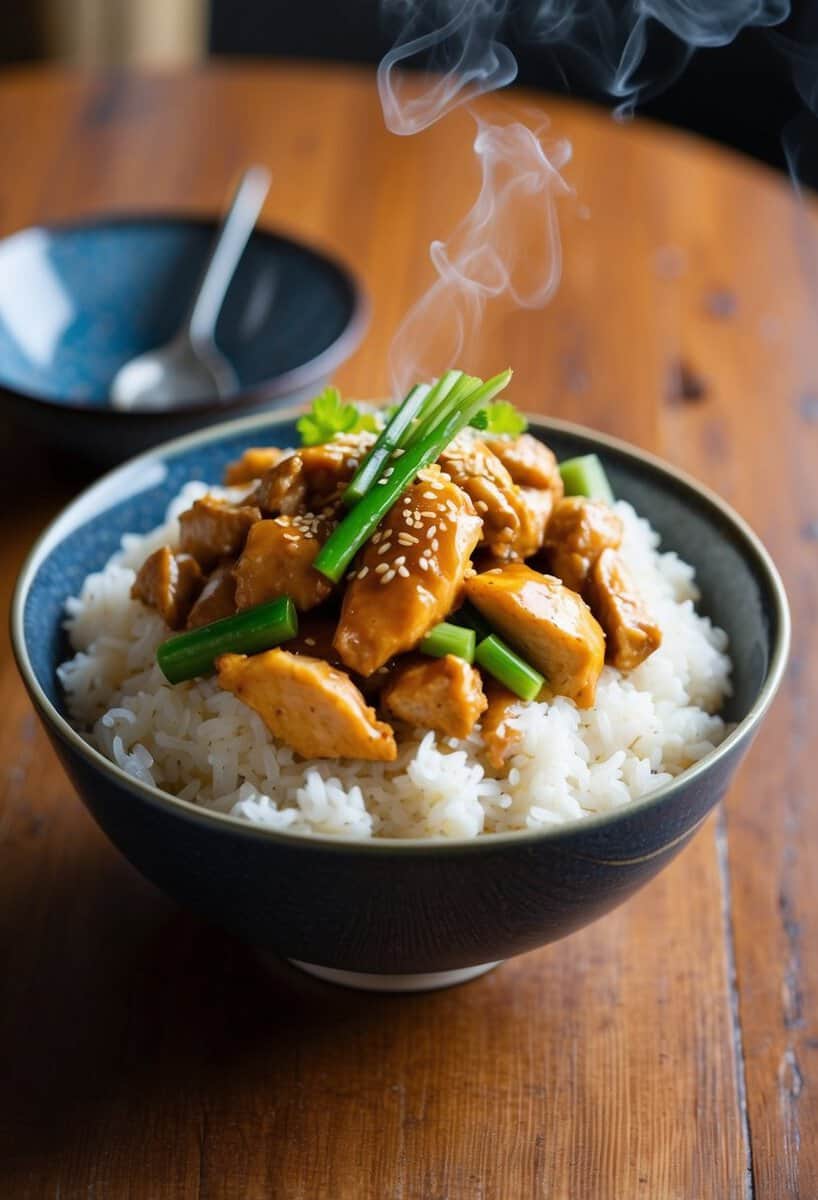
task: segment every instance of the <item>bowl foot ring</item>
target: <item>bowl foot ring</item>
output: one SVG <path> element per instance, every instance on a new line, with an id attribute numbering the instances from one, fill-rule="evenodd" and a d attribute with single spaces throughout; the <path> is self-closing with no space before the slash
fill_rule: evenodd
<path id="1" fill-rule="evenodd" d="M 497 967 L 500 962 L 491 962 L 458 969 L 438 972 L 394 974 L 363 973 L 332 968 L 297 960 L 289 959 L 291 964 L 306 973 L 327 982 L 358 990 L 402 993 L 428 991 L 451 987 L 474 979 Z"/>

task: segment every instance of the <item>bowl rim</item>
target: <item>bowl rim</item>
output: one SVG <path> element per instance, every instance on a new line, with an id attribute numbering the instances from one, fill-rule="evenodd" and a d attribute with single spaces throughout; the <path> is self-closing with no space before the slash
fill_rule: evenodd
<path id="1" fill-rule="evenodd" d="M 218 397 L 176 410 L 118 409 L 109 406 L 58 400 L 9 383 L 0 376 L 0 394 L 37 405 L 57 413 L 72 413 L 116 423 L 125 419 L 136 424 L 146 424 L 171 416 L 195 417 L 235 411 L 249 415 L 260 406 L 318 383 L 349 358 L 361 344 L 371 316 L 371 303 L 360 278 L 342 259 L 316 242 L 309 241 L 260 222 L 254 228 L 247 244 L 255 238 L 285 243 L 323 261 L 342 279 L 350 294 L 351 306 L 345 326 L 334 340 L 316 355 L 288 370 L 241 389 L 229 398 Z M 142 224 L 207 227 L 214 235 L 221 218 L 187 210 L 135 209 L 89 215 L 27 226 L 0 237 L 0 245 L 37 230 L 53 234 Z"/>
<path id="2" fill-rule="evenodd" d="M 701 777 L 738 747 L 747 748 L 773 700 L 786 669 L 791 639 L 791 618 L 785 589 L 771 556 L 746 521 L 711 489 L 657 456 L 620 439 L 572 422 L 526 413 L 530 428 L 547 436 L 548 430 L 589 440 L 663 476 L 693 492 L 739 535 L 768 584 L 773 598 L 776 635 L 764 680 L 750 711 L 712 752 L 655 790 L 616 809 L 577 818 L 544 829 L 508 831 L 469 838 L 369 838 L 279 831 L 199 806 L 132 777 L 88 743 L 51 702 L 35 677 L 25 642 L 23 620 L 25 602 L 37 569 L 64 536 L 61 526 L 70 525 L 77 510 L 95 511 L 94 502 L 122 477 L 138 479 L 143 470 L 194 448 L 255 429 L 268 431 L 291 422 L 304 412 L 303 405 L 292 405 L 272 413 L 257 414 L 216 424 L 150 449 L 105 473 L 66 505 L 41 532 L 26 557 L 15 584 L 10 611 L 11 642 L 17 665 L 36 710 L 48 727 L 94 769 L 141 800 L 186 819 L 225 829 L 236 835 L 264 839 L 296 849 L 314 848 L 321 851 L 442 855 L 465 852 L 485 852 L 514 844 L 522 846 L 574 838 L 579 831 L 599 831 L 673 799 L 692 781 Z M 693 832 L 685 830 L 676 840 L 682 841 Z"/>

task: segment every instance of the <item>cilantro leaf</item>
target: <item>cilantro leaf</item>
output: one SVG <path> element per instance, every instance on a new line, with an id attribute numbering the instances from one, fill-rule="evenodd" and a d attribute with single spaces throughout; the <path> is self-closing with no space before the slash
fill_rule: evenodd
<path id="1" fill-rule="evenodd" d="M 300 417 L 296 424 L 303 446 L 310 446 L 324 443 L 332 439 L 336 434 L 357 432 L 365 430 L 373 431 L 377 430 L 377 422 L 373 414 L 362 413 L 352 404 L 343 402 L 341 395 L 337 388 L 328 386 L 313 400 L 310 410 Z"/>
<path id="2" fill-rule="evenodd" d="M 495 435 L 507 434 L 512 435 L 522 434 L 528 427 L 526 418 L 508 401 L 501 400 L 488 405 L 486 409 L 482 410 L 471 423 L 473 427 Z"/>

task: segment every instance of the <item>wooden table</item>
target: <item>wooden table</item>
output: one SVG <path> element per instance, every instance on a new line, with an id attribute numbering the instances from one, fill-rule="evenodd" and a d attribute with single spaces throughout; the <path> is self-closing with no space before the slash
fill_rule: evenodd
<path id="1" fill-rule="evenodd" d="M 658 452 L 718 489 L 754 524 L 781 566 L 795 610 L 795 653 L 785 687 L 725 806 L 670 868 L 618 911 L 565 941 L 519 959 L 459 990 L 406 998 L 364 996 L 320 985 L 283 966 L 269 972 L 248 949 L 181 911 L 135 874 L 102 837 L 73 794 L 35 722 L 4 641 L 0 672 L 0 915 L 1 1195 L 10 1198 L 258 1198 L 557 1200 L 736 1200 L 818 1196 L 818 810 L 811 740 L 818 675 L 818 223 L 813 203 L 800 207 L 780 177 L 718 149 L 639 122 L 619 127 L 600 112 L 534 97 L 575 145 L 569 174 L 579 201 L 562 205 L 566 270 L 552 306 L 487 324 L 474 370 L 515 364 L 517 399 L 534 409 L 596 425 Z M 350 392 L 373 394 L 385 387 L 388 342 L 403 311 L 432 278 L 426 248 L 465 212 L 477 181 L 470 118 L 462 111 L 421 136 L 401 140 L 384 132 L 370 75 L 345 70 L 225 66 L 189 74 L 91 79 L 53 72 L 7 73 L 0 85 L 0 232 L 82 213 L 172 206 L 214 211 L 241 165 L 266 160 L 277 173 L 263 219 L 334 249 L 361 270 L 375 306 L 370 336 L 337 381 Z M 36 532 L 76 486 L 5 445 L 0 584 L 5 606 L 17 566 Z"/>

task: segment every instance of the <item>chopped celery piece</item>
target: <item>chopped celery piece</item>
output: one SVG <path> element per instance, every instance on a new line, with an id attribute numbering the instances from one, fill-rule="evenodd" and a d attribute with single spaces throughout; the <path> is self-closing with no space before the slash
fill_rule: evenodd
<path id="1" fill-rule="evenodd" d="M 294 637 L 298 629 L 297 613 L 290 597 L 280 597 L 273 601 L 250 608 L 202 627 L 174 636 L 161 644 L 156 651 L 157 663 L 168 681 L 173 684 L 212 673 L 216 658 L 227 652 L 253 654 L 270 649 Z"/>
<path id="2" fill-rule="evenodd" d="M 495 635 L 489 635 L 476 646 L 475 661 L 496 679 L 524 701 L 532 701 L 537 697 L 545 682 L 544 677 L 520 657 Z"/>
<path id="3" fill-rule="evenodd" d="M 441 622 L 430 630 L 420 643 L 418 648 L 422 653 L 434 657 L 443 657 L 450 654 L 463 659 L 469 663 L 474 661 L 476 638 L 474 630 L 446 622 Z"/>
<path id="4" fill-rule="evenodd" d="M 602 501 L 612 505 L 615 499 L 604 469 L 598 456 L 593 453 L 564 461 L 558 465 L 565 488 L 566 495 L 576 495 Z"/>

